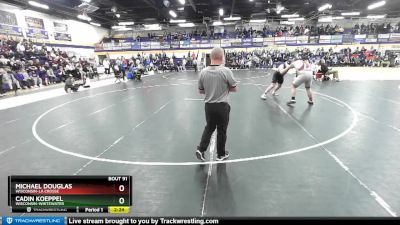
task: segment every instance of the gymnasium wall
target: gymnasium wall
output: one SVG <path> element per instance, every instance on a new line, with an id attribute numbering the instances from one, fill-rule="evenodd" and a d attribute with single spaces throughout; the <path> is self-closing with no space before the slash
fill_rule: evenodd
<path id="1" fill-rule="evenodd" d="M 88 46 L 93 47 L 95 44 L 100 42 L 103 38 L 109 34 L 109 30 L 104 28 L 94 26 L 87 23 L 81 22 L 77 20 L 69 20 L 52 16 L 42 13 L 31 10 L 24 9 L 11 5 L 3 3 L 0 3 L 0 10 L 8 12 L 15 14 L 18 23 L 17 26 L 21 28 L 23 33 L 24 37 L 27 37 L 26 34 L 28 27 L 25 17 L 26 16 L 42 19 L 44 24 L 44 30 L 48 32 L 49 39 L 38 39 L 34 42 L 43 42 L 52 44 L 74 46 L 78 47 Z M 54 22 L 62 23 L 67 25 L 68 29 L 65 33 L 71 35 L 71 41 L 65 41 L 55 40 L 55 36 L 54 34 L 56 31 L 54 26 Z"/>
<path id="2" fill-rule="evenodd" d="M 379 51 L 392 50 L 400 50 L 400 44 L 353 44 L 351 45 L 314 45 L 292 46 L 278 45 L 261 48 L 230 48 L 225 50 L 230 51 L 248 51 L 248 52 L 256 50 L 269 49 L 275 49 L 279 50 L 288 49 L 291 51 L 293 51 L 299 48 L 307 48 L 311 50 L 315 50 L 318 48 L 323 48 L 326 50 L 331 48 L 335 51 L 339 51 L 341 49 L 346 48 L 350 48 L 353 50 L 358 47 L 360 48 L 364 47 L 368 49 L 373 48 L 381 50 Z M 210 53 L 211 49 L 191 49 L 189 50 L 159 50 L 137 51 L 125 51 L 117 52 L 119 51 L 113 52 L 98 52 L 95 54 L 104 56 L 105 55 L 112 59 L 115 59 L 122 56 L 122 57 L 129 58 L 138 54 L 147 54 L 166 53 L 168 57 L 174 55 L 179 58 L 183 56 L 187 56 L 190 51 L 191 55 L 193 52 L 202 54 L 203 53 Z"/>

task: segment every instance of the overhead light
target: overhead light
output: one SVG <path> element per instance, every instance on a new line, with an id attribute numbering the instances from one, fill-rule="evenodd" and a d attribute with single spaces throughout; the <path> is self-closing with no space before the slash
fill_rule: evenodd
<path id="1" fill-rule="evenodd" d="M 187 21 L 184 19 L 180 19 L 176 20 L 172 19 L 171 18 L 170 23 L 184 23 Z"/>
<path id="2" fill-rule="evenodd" d="M 250 0 L 248 1 L 253 2 L 255 0 Z"/>
<path id="3" fill-rule="evenodd" d="M 282 17 L 280 18 L 292 18 L 299 17 L 299 15 L 297 14 L 285 14 L 280 16 Z"/>
<path id="4" fill-rule="evenodd" d="M 278 5 L 277 6 L 276 10 L 277 14 L 280 14 L 282 10 L 283 11 L 285 8 L 281 5 L 280 4 Z"/>
<path id="5" fill-rule="evenodd" d="M 179 23 L 178 26 L 181 27 L 193 27 L 196 25 L 193 23 Z"/>
<path id="6" fill-rule="evenodd" d="M 370 19 L 381 19 L 386 17 L 386 15 L 368 15 L 367 18 Z"/>
<path id="7" fill-rule="evenodd" d="M 92 1 L 90 0 L 82 0 L 82 2 L 90 3 Z"/>
<path id="8" fill-rule="evenodd" d="M 386 1 L 380 1 L 375 3 L 374 3 L 368 6 L 368 8 L 369 10 L 377 8 L 382 6 L 386 4 Z"/>
<path id="9" fill-rule="evenodd" d="M 160 26 L 160 24 L 144 24 L 145 27 L 156 27 Z"/>
<path id="10" fill-rule="evenodd" d="M 345 18 L 342 16 L 335 16 L 337 17 L 332 17 L 333 20 L 340 20 Z"/>
<path id="11" fill-rule="evenodd" d="M 145 27 L 145 30 L 148 31 L 162 30 L 162 27 Z"/>
<path id="12" fill-rule="evenodd" d="M 233 22 L 224 22 L 223 25 L 225 26 L 230 25 L 234 25 L 237 23 Z"/>
<path id="13" fill-rule="evenodd" d="M 171 11 L 170 9 L 169 14 L 174 18 L 178 17 L 177 16 L 176 11 L 175 13 L 172 9 Z"/>
<path id="14" fill-rule="evenodd" d="M 49 7 L 49 6 L 45 4 L 43 4 L 33 1 L 28 1 L 29 4 L 35 7 L 41 8 L 43 9 L 47 9 L 48 11 Z"/>
<path id="15" fill-rule="evenodd" d="M 184 11 L 184 7 L 180 7 L 179 6 L 178 11 Z"/>
<path id="16" fill-rule="evenodd" d="M 241 17 L 234 17 L 230 16 L 232 17 L 227 17 L 223 18 L 224 20 L 229 21 L 234 21 L 241 20 Z"/>
<path id="17" fill-rule="evenodd" d="M 118 31 L 129 31 L 134 29 L 132 28 L 124 27 L 126 28 L 115 29 Z"/>
<path id="18" fill-rule="evenodd" d="M 320 12 L 325 10 L 328 9 L 332 8 L 332 5 L 330 4 L 326 4 L 318 8 L 318 12 L 319 10 Z"/>
<path id="19" fill-rule="evenodd" d="M 91 21 L 91 18 L 85 15 L 81 14 L 77 16 L 78 18 L 82 20 Z"/>
<path id="20" fill-rule="evenodd" d="M 330 16 L 326 17 L 322 17 L 318 19 L 318 22 L 332 22 L 332 19 L 334 19 Z"/>
<path id="21" fill-rule="evenodd" d="M 144 24 L 145 28 L 145 30 L 162 30 L 162 26 L 161 28 L 160 24 Z"/>
<path id="22" fill-rule="evenodd" d="M 324 17 L 320 17 L 318 21 L 319 22 L 332 22 L 332 20 L 340 20 L 345 18 L 342 16 L 338 16 L 334 17 L 330 16 L 326 16 Z"/>
<path id="23" fill-rule="evenodd" d="M 132 21 L 130 22 L 119 22 L 118 25 L 123 26 L 124 25 L 129 26 L 130 25 L 134 25 L 134 22 Z"/>
<path id="24" fill-rule="evenodd" d="M 301 17 L 297 18 L 289 18 L 288 21 L 303 21 L 306 19 L 304 17 Z"/>
<path id="25" fill-rule="evenodd" d="M 185 4 L 185 0 L 179 0 L 179 1 L 183 6 Z"/>
<path id="26" fill-rule="evenodd" d="M 224 11 L 221 7 L 219 10 L 219 15 L 222 16 L 224 15 Z"/>
<path id="27" fill-rule="evenodd" d="M 265 23 L 266 21 L 266 19 L 253 19 L 248 22 L 252 23 Z"/>
<path id="28" fill-rule="evenodd" d="M 344 12 L 346 13 L 341 13 L 342 16 L 356 16 L 360 15 L 360 12 Z"/>
<path id="29" fill-rule="evenodd" d="M 213 26 L 220 26 L 224 24 L 220 21 L 214 21 L 213 24 Z"/>
<path id="30" fill-rule="evenodd" d="M 170 2 L 167 0 L 163 0 L 163 2 L 164 6 L 168 8 L 170 6 Z"/>
<path id="31" fill-rule="evenodd" d="M 98 26 L 100 27 L 101 25 L 102 24 L 91 22 L 90 23 L 91 25 Z"/>
<path id="32" fill-rule="evenodd" d="M 121 15 L 120 14 L 116 14 L 116 17 L 119 18 L 120 18 Z"/>
<path id="33" fill-rule="evenodd" d="M 293 25 L 296 23 L 293 21 L 280 21 L 280 24 L 289 25 Z"/>
<path id="34" fill-rule="evenodd" d="M 122 26 L 121 25 L 117 26 L 112 26 L 111 28 L 115 30 L 122 29 L 126 28 L 126 26 Z"/>

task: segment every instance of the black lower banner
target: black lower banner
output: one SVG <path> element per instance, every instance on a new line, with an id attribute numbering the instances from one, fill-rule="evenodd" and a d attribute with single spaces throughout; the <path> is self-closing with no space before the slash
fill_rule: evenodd
<path id="1" fill-rule="evenodd" d="M 366 217 L 358 218 L 295 218 L 293 217 L 285 218 L 225 218 L 189 217 L 147 217 L 143 218 L 135 217 L 68 217 L 66 221 L 66 225 L 80 225 L 84 224 L 99 225 L 156 225 L 179 224 L 196 224 L 205 225 L 209 224 L 212 225 L 216 224 L 220 225 L 227 224 L 266 224 L 266 222 L 269 224 L 302 224 L 336 224 L 346 222 L 352 223 L 356 221 L 360 221 L 364 223 L 372 223 L 399 224 L 400 220 L 397 218 L 370 218 Z"/>

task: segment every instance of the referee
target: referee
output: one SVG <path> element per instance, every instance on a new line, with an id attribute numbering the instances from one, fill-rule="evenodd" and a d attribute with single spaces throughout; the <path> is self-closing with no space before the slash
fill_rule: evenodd
<path id="1" fill-rule="evenodd" d="M 227 159 L 229 156 L 229 152 L 224 150 L 227 137 L 226 134 L 229 121 L 230 107 L 228 100 L 229 92 L 236 92 L 236 88 L 237 82 L 234 77 L 232 71 L 224 66 L 225 61 L 224 50 L 218 46 L 212 49 L 210 57 L 211 59 L 211 64 L 201 71 L 198 83 L 199 92 L 205 95 L 204 102 L 205 100 L 205 109 L 206 125 L 204 129 L 200 144 L 197 148 L 196 155 L 199 160 L 205 161 L 205 153 L 207 150 L 213 132 L 217 129 L 217 161 L 221 161 Z"/>

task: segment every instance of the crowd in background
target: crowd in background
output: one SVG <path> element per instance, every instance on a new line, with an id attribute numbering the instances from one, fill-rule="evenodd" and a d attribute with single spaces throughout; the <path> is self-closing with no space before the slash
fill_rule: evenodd
<path id="1" fill-rule="evenodd" d="M 377 34 L 396 33 L 396 32 L 400 33 L 400 22 L 394 25 L 390 23 L 381 23 L 383 24 L 372 23 L 365 25 L 363 22 L 360 26 L 358 23 L 353 27 L 353 34 Z"/>
<path id="2" fill-rule="evenodd" d="M 198 53 L 188 51 L 188 54 L 178 58 L 174 54 L 169 58 L 165 53 L 147 54 L 146 53 L 138 54 L 129 58 L 121 57 L 116 58 L 118 59 L 109 59 L 107 58 L 103 60 L 102 64 L 105 70 L 105 74 L 111 74 L 111 71 L 117 79 L 121 78 L 125 80 L 125 78 L 131 79 L 140 78 L 145 73 L 163 72 L 170 71 L 176 71 L 176 72 L 188 69 L 194 69 L 196 72 L 198 68 Z"/>
<path id="3" fill-rule="evenodd" d="M 256 50 L 251 52 L 239 51 L 227 51 L 226 56 L 226 62 L 227 66 L 234 69 L 254 68 L 272 68 L 288 60 L 300 59 L 304 57 L 309 58 L 311 62 L 317 62 L 323 59 L 328 66 L 384 66 L 388 67 L 391 66 L 399 66 L 400 62 L 400 54 L 389 51 L 382 52 L 378 49 L 370 48 L 372 49 L 360 48 L 353 49 L 345 48 L 335 51 L 331 48 L 329 49 L 319 48 L 313 51 L 306 48 L 299 48 L 294 51 L 284 50 L 274 50 L 268 49 Z"/>
<path id="4" fill-rule="evenodd" d="M 0 37 L 0 92 L 1 96 L 6 90 L 12 90 L 38 88 L 45 86 L 63 82 L 70 76 L 73 76 L 77 81 L 87 76 L 96 76 L 96 63 L 77 57 L 59 49 L 51 48 L 44 45 L 34 44 L 31 40 L 19 38 L 10 38 Z"/>
<path id="5" fill-rule="evenodd" d="M 321 24 L 320 26 L 313 26 L 305 25 L 307 26 L 302 25 L 298 26 L 279 26 L 274 29 L 267 26 L 264 26 L 262 30 L 255 30 L 251 27 L 248 29 L 243 28 L 242 30 L 238 29 L 235 31 L 239 38 L 246 38 L 269 37 L 293 36 L 311 35 L 312 36 L 323 35 L 327 35 L 344 34 L 344 28 L 338 25 L 333 25 L 335 26 L 329 24 L 325 26 Z"/>
<path id="6" fill-rule="evenodd" d="M 0 38 L 0 95 L 9 90 L 30 89 L 67 81 L 71 77 L 75 80 L 86 80 L 82 78 L 97 76 L 97 64 L 93 61 L 89 61 L 75 56 L 59 49 L 51 48 L 44 45 L 38 45 L 26 39 Z M 306 56 L 314 63 L 323 59 L 328 66 L 398 66 L 400 62 L 400 54 L 392 51 L 382 51 L 374 48 L 368 49 L 363 47 L 354 49 L 346 48 L 338 50 L 319 48 L 313 51 L 307 48 L 299 48 L 294 51 L 284 50 L 276 50 L 263 48 L 251 52 L 226 50 L 226 66 L 233 68 L 272 68 L 287 60 L 299 59 Z M 128 58 L 121 57 L 116 59 L 104 59 L 102 63 L 106 74 L 113 74 L 118 78 L 139 79 L 145 73 L 150 73 L 172 71 L 180 71 L 188 69 L 193 69 L 197 71 L 204 61 L 204 55 L 200 57 L 198 52 L 187 52 L 189 54 L 176 56 L 174 54 L 170 57 L 164 53 L 148 54 L 144 53 Z"/>
<path id="7" fill-rule="evenodd" d="M 230 38 L 248 38 L 294 36 L 303 36 L 336 35 L 348 33 L 351 34 L 378 34 L 400 32 L 400 22 L 396 24 L 388 23 L 377 24 L 379 23 L 372 23 L 366 25 L 362 23 L 361 25 L 357 24 L 351 29 L 346 30 L 341 26 L 337 24 L 335 25 L 328 24 L 324 25 L 322 24 L 313 26 L 313 25 L 280 26 L 272 27 L 266 25 L 261 29 L 253 29 L 253 27 L 247 28 L 236 28 L 236 31 L 229 32 L 225 29 L 222 33 L 216 32 L 212 29 L 208 31 L 203 30 L 201 31 L 195 30 L 191 32 L 179 31 L 173 33 L 169 32 L 165 32 L 162 34 L 148 33 L 146 38 L 152 40 L 189 40 L 193 38 L 213 39 Z M 139 35 L 136 39 L 140 41 L 143 37 Z"/>
<path id="8" fill-rule="evenodd" d="M 344 28 L 338 25 L 329 25 L 313 26 L 306 25 L 290 26 L 279 26 L 275 28 L 265 26 L 261 29 L 253 29 L 253 27 L 239 29 L 238 27 L 234 32 L 229 32 L 225 29 L 222 33 L 218 33 L 211 29 L 208 32 L 204 30 L 200 31 L 196 30 L 191 32 L 182 31 L 178 31 L 174 33 L 166 32 L 162 35 L 161 34 L 149 33 L 147 35 L 147 39 L 163 41 L 161 40 L 189 40 L 193 38 L 211 39 L 232 38 L 247 38 L 270 37 L 292 36 L 313 35 L 311 36 L 323 35 L 327 35 L 344 34 Z M 144 37 L 137 36 L 136 40 L 140 40 Z"/>

